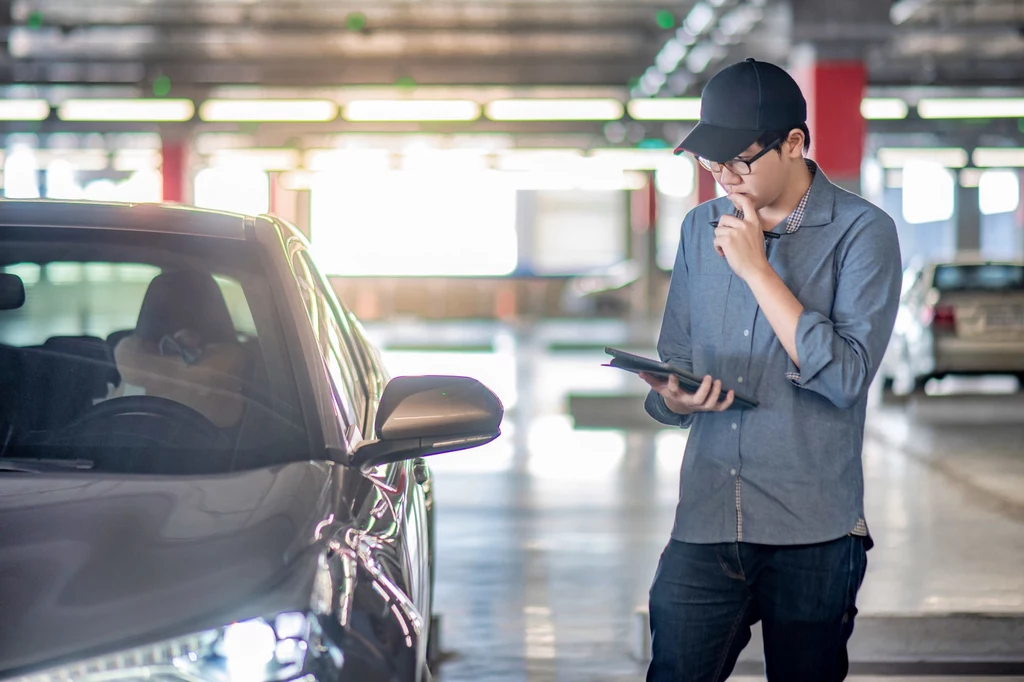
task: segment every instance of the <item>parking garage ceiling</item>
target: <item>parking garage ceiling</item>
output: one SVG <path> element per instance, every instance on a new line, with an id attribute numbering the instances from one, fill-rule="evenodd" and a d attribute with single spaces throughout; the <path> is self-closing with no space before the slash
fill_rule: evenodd
<path id="1" fill-rule="evenodd" d="M 1024 73 L 1024 0 L 763 0 L 686 0 L 668 3 L 644 0 L 376 0 L 369 2 L 311 0 L 0 0 L 0 83 L 150 85 L 168 81 L 181 91 L 231 84 L 301 87 L 395 83 L 450 84 L 634 86 L 655 63 L 664 45 L 690 20 L 702 49 L 701 58 L 681 60 L 657 90 L 659 95 L 693 95 L 717 63 L 750 55 L 782 61 L 795 43 L 812 42 L 827 49 L 852 45 L 866 55 L 872 85 L 1015 85 Z M 712 10 L 694 18 L 695 6 Z"/>

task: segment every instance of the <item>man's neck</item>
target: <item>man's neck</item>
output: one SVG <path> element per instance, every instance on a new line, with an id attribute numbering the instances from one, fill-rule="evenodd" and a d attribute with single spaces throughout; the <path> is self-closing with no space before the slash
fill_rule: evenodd
<path id="1" fill-rule="evenodd" d="M 787 188 L 777 201 L 770 205 L 762 208 L 758 212 L 764 225 L 770 230 L 787 219 L 793 213 L 808 190 L 813 180 L 813 175 L 805 163 L 801 162 L 801 167 L 797 169 L 792 180 Z"/>

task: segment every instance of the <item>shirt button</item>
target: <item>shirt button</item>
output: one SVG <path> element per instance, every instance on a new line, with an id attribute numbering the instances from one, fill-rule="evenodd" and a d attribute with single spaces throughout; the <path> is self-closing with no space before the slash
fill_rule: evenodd
<path id="1" fill-rule="evenodd" d="M 748 330 L 744 330 L 743 334 L 746 338 L 747 337 L 750 335 L 750 331 Z"/>
<path id="2" fill-rule="evenodd" d="M 736 423 L 732 423 L 731 428 L 734 430 L 738 429 L 738 424 Z"/>
<path id="3" fill-rule="evenodd" d="M 744 379 L 743 377 L 738 377 L 737 381 L 739 382 L 737 383 L 743 383 Z"/>
<path id="4" fill-rule="evenodd" d="M 733 476 L 737 475 L 737 471 L 736 469 L 732 469 L 730 472 L 731 475 Z"/>

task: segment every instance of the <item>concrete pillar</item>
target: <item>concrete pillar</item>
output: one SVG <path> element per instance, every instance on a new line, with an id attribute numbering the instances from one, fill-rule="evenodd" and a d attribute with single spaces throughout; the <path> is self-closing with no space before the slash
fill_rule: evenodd
<path id="1" fill-rule="evenodd" d="M 955 219 L 956 229 L 956 252 L 979 251 L 981 246 L 981 214 L 979 202 L 979 189 L 974 182 L 973 188 L 957 181 L 956 186 Z"/>

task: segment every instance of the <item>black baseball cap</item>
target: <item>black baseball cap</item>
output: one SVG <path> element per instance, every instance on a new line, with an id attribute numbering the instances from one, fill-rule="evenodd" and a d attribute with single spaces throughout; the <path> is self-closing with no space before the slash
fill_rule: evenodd
<path id="1" fill-rule="evenodd" d="M 709 80 L 702 93 L 700 121 L 677 148 L 675 154 L 689 152 L 712 161 L 725 163 L 744 151 L 767 131 L 792 129 L 806 122 L 807 116 L 806 101 L 796 81 L 783 69 L 773 64 L 751 58 L 726 67 Z"/>

